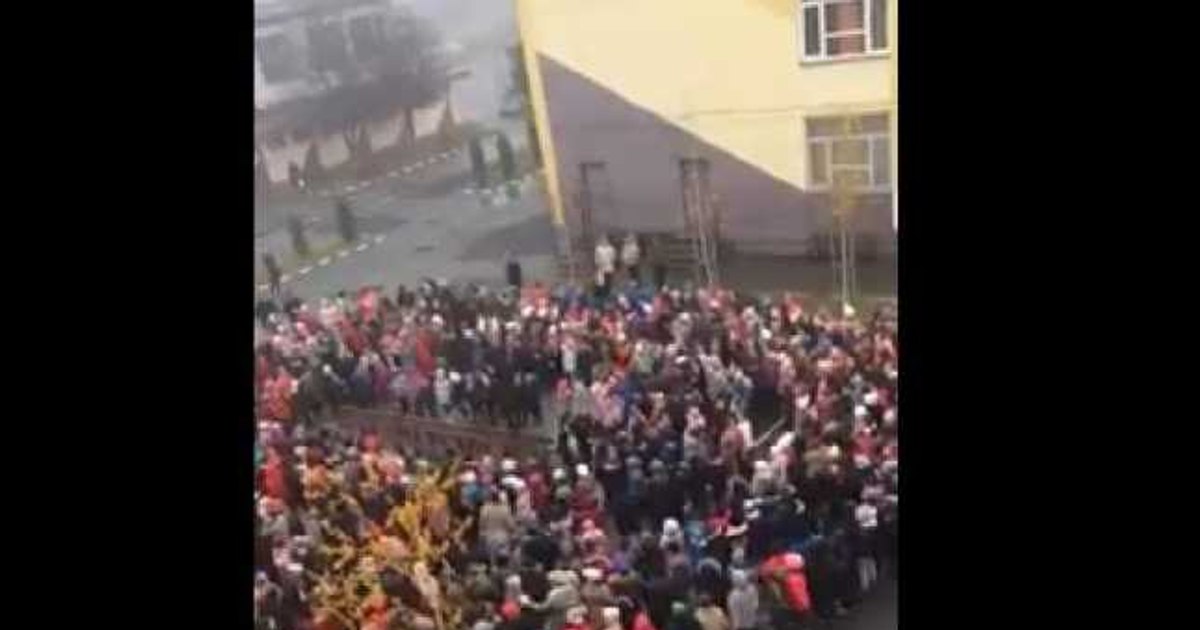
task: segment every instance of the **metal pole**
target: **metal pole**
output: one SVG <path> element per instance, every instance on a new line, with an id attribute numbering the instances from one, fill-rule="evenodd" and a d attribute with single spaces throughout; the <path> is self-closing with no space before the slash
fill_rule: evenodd
<path id="1" fill-rule="evenodd" d="M 839 274 L 839 256 L 838 249 L 836 245 L 836 231 L 832 228 L 828 233 L 828 255 L 831 266 L 831 284 L 830 286 L 831 292 L 837 289 Z"/>
<path id="2" fill-rule="evenodd" d="M 568 224 L 564 222 L 560 227 L 562 231 L 561 233 L 565 241 L 565 247 L 568 260 L 568 276 L 569 284 L 575 286 L 577 276 L 576 269 L 576 262 L 574 252 L 573 241 Z"/>
<path id="3" fill-rule="evenodd" d="M 844 216 L 839 220 L 841 236 L 841 244 L 840 251 L 842 264 L 841 293 L 841 300 L 843 305 L 849 302 L 849 277 L 846 222 Z"/>
<path id="4" fill-rule="evenodd" d="M 853 299 L 858 297 L 857 278 L 856 241 L 856 232 L 852 224 L 848 231 L 849 253 L 848 252 L 849 282 L 849 296 Z"/>

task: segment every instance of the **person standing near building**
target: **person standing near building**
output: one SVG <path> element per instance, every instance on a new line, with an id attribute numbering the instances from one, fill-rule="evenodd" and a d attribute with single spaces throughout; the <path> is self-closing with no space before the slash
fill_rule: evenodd
<path id="1" fill-rule="evenodd" d="M 269 252 L 263 254 L 262 260 L 268 276 L 268 287 L 273 298 L 279 295 L 281 287 L 281 279 L 282 275 L 281 270 L 274 256 Z"/>
<path id="2" fill-rule="evenodd" d="M 638 266 L 640 261 L 640 249 L 638 244 L 636 235 L 631 232 L 626 237 L 623 244 L 621 252 L 621 261 L 628 274 L 628 278 L 635 283 L 640 283 L 640 275 Z"/>
<path id="3" fill-rule="evenodd" d="M 288 179 L 290 184 L 297 190 L 303 191 L 304 187 L 304 179 L 299 165 L 292 161 L 288 164 Z"/>
<path id="4" fill-rule="evenodd" d="M 647 261 L 651 269 L 655 291 L 659 290 L 666 284 L 667 269 L 663 245 L 661 238 L 654 238 L 649 245 L 647 255 Z"/>
<path id="5" fill-rule="evenodd" d="M 511 250 L 506 252 L 506 277 L 508 285 L 513 288 L 519 290 L 522 286 L 522 271 L 520 263 Z"/>
<path id="6" fill-rule="evenodd" d="M 597 281 L 602 295 L 606 295 L 610 287 L 615 270 L 616 256 L 616 250 L 605 234 L 600 239 L 595 248 L 595 264 L 597 275 Z"/>

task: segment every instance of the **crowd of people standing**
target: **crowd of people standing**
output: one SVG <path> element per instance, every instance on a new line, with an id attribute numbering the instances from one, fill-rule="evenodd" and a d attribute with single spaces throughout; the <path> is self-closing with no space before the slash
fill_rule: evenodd
<path id="1" fill-rule="evenodd" d="M 898 351 L 896 311 L 886 306 L 866 317 L 806 309 L 795 295 L 758 299 L 719 289 L 671 288 L 641 283 L 633 254 L 620 287 L 601 264 L 596 290 L 533 285 L 514 292 L 429 282 L 388 295 L 377 287 L 308 304 L 296 300 L 261 308 L 256 323 L 256 387 L 260 435 L 258 446 L 259 547 L 255 613 L 261 627 L 449 627 L 442 614 L 451 600 L 462 603 L 461 627 L 565 630 L 741 630 L 754 627 L 792 628 L 837 617 L 870 590 L 882 572 L 894 574 L 898 500 Z M 513 427 L 551 422 L 558 442 L 546 457 L 523 461 L 501 454 L 466 461 L 452 453 L 423 453 L 330 423 L 340 405 L 393 407 L 404 413 Z M 330 538 L 364 550 L 395 537 L 393 552 L 378 552 L 367 571 L 383 584 L 359 618 L 338 620 L 317 604 Z M 415 561 L 411 536 L 396 532 L 390 514 L 414 500 L 417 487 L 431 479 L 445 480 L 445 497 L 418 519 L 448 551 L 440 567 Z M 449 533 L 461 523 L 461 540 Z"/>

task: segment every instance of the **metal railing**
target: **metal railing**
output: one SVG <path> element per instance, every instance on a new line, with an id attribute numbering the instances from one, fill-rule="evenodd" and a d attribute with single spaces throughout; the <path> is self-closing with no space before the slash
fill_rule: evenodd
<path id="1" fill-rule="evenodd" d="M 396 410 L 357 408 L 343 408 L 336 418 L 337 422 L 363 430 L 375 431 L 387 441 L 402 448 L 410 448 L 419 453 L 443 454 L 449 450 L 468 457 L 476 457 L 484 455 L 525 457 L 541 455 L 548 448 L 548 440 L 538 435 L 473 424 L 458 424 L 444 421 L 425 419 L 403 414 Z"/>

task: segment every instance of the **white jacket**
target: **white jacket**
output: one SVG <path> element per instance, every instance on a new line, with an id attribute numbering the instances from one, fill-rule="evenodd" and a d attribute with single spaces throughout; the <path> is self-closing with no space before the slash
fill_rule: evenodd
<path id="1" fill-rule="evenodd" d="M 612 273 L 615 268 L 616 251 L 612 245 L 606 242 L 602 242 L 596 246 L 595 255 L 595 262 L 598 272 L 603 273 Z"/>

